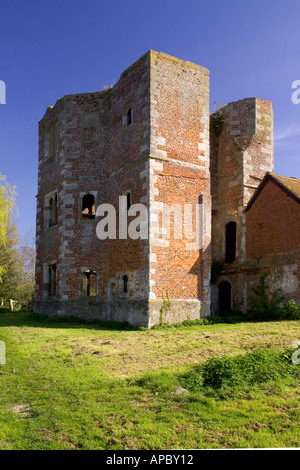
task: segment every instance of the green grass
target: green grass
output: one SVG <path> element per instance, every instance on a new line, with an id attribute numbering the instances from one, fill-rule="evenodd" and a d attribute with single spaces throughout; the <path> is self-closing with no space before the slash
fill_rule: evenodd
<path id="1" fill-rule="evenodd" d="M 293 321 L 199 325 L 195 324 L 183 327 L 140 330 L 118 325 L 80 323 L 74 320 L 70 322 L 39 320 L 28 312 L 0 313 L 0 340 L 5 341 L 7 363 L 0 367 L 0 449 L 165 449 L 299 447 L 299 366 L 292 364 L 286 352 L 295 340 L 300 340 L 300 321 Z M 223 380 L 214 382 L 218 373 Z"/>

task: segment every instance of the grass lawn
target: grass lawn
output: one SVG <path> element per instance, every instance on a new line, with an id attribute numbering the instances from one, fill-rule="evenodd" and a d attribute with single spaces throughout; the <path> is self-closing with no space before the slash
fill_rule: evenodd
<path id="1" fill-rule="evenodd" d="M 185 391 L 179 387 L 186 385 L 180 379 L 210 358 L 245 354 L 257 349 L 283 350 L 291 347 L 293 342 L 300 339 L 300 321 L 253 323 L 220 324 L 148 330 L 120 330 L 79 323 L 53 323 L 39 322 L 28 313 L 10 313 L 0 313 L 0 339 L 6 343 L 6 365 L 0 365 L 0 449 L 169 449 L 299 447 L 300 440 L 299 423 L 299 374 L 265 382 L 249 387 L 222 390 L 205 389 Z"/>

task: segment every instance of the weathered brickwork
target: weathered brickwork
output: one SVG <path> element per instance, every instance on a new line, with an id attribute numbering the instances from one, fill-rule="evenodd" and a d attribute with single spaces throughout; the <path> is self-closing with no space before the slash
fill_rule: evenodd
<path id="1" fill-rule="evenodd" d="M 267 275 L 266 280 L 269 294 L 279 289 L 286 300 L 294 300 L 300 304 L 300 180 L 293 178 L 284 177 L 268 172 L 248 203 L 244 211 L 246 234 L 246 256 L 244 260 L 240 260 L 230 265 L 224 265 L 223 270 L 214 289 L 217 293 L 221 283 L 225 281 L 230 284 L 232 291 L 231 304 L 245 312 L 250 308 L 249 296 L 253 295 L 253 288 L 257 287 L 262 275 Z M 215 309 L 219 310 L 220 306 L 217 304 Z"/>
<path id="2" fill-rule="evenodd" d="M 210 247 L 211 206 L 209 164 L 209 74 L 205 68 L 161 54 L 152 53 L 150 92 L 151 105 L 150 188 L 150 263 L 149 268 L 150 286 L 150 301 L 152 322 L 157 323 L 159 319 L 160 298 L 171 299 L 190 300 L 187 317 L 198 318 L 209 313 L 209 285 L 211 254 Z M 162 207 L 170 207 L 176 205 L 182 209 L 182 225 L 184 221 L 184 204 L 191 204 L 195 211 L 201 195 L 205 209 L 205 218 L 203 249 L 190 249 L 191 240 L 182 232 L 182 239 L 176 239 L 175 232 L 178 222 L 171 211 L 170 235 L 159 238 L 159 228 L 162 224 Z M 183 318 L 177 313 L 165 314 L 164 321 L 178 321 Z M 195 232 L 196 223 L 188 232 Z"/>
<path id="3" fill-rule="evenodd" d="M 151 50 L 122 74 L 119 81 L 113 88 L 101 92 L 66 96 L 58 101 L 53 108 L 49 108 L 40 123 L 39 178 L 37 224 L 37 284 L 35 310 L 51 314 L 72 314 L 116 320 L 125 320 L 149 326 L 158 321 L 164 297 L 177 302 L 176 306 L 172 305 L 164 319 L 179 320 L 191 317 L 196 318 L 209 312 L 210 230 L 209 123 L 209 94 L 208 71 L 201 67 Z M 149 240 L 115 239 L 99 240 L 96 234 L 97 218 L 83 218 L 81 213 L 84 194 L 93 195 L 95 207 L 108 203 L 118 208 L 120 196 L 130 192 L 131 204 L 143 203 L 149 210 Z M 205 233 L 203 250 L 189 248 L 190 240 L 153 240 L 160 204 L 198 204 L 199 196 L 204 197 L 205 215 Z M 96 295 L 84 296 L 83 276 L 87 270 L 96 273 Z M 50 202 L 57 197 L 57 222 L 49 227 Z M 50 285 L 49 272 L 55 266 L 56 295 L 49 295 Z M 56 126 L 57 142 L 49 144 L 53 122 Z M 128 280 L 128 291 L 124 292 L 124 275 Z"/>
<path id="4" fill-rule="evenodd" d="M 214 123 L 212 118 L 211 141 L 212 211 L 212 255 L 213 261 L 217 261 L 223 264 L 223 272 L 217 284 L 212 285 L 211 293 L 212 297 L 212 311 L 218 314 L 219 306 L 219 294 L 218 285 L 224 281 L 234 284 L 241 284 L 241 279 L 237 272 L 240 268 L 240 264 L 246 260 L 246 220 L 244 211 L 249 200 L 261 182 L 266 172 L 273 170 L 273 117 L 272 104 L 268 101 L 255 98 L 249 98 L 231 103 L 221 109 L 222 125 L 219 133 L 214 132 Z M 235 259 L 228 264 L 226 258 L 226 226 L 230 223 L 236 223 L 236 248 Z M 243 303 L 243 295 L 238 297 L 237 290 L 233 286 L 235 301 L 239 304 Z M 244 290 L 240 288 L 238 292 Z"/>
<path id="5" fill-rule="evenodd" d="M 110 285 L 114 283 L 119 291 L 122 276 L 127 275 L 129 279 L 131 301 L 148 299 L 147 240 L 100 240 L 96 234 L 97 219 L 82 218 L 82 197 L 86 194 L 93 194 L 95 207 L 105 203 L 111 203 L 118 209 L 120 195 L 129 190 L 133 202 L 146 201 L 148 192 L 146 168 L 149 151 L 149 55 L 142 58 L 123 74 L 115 87 L 102 92 L 67 96 L 58 101 L 54 108 L 49 108 L 40 123 L 39 176 L 37 228 L 37 277 L 36 310 L 62 314 L 79 314 L 118 320 L 124 315 L 102 305 L 109 296 Z M 83 273 L 87 270 L 96 271 L 96 296 L 83 296 Z M 57 119 L 57 152 L 53 155 L 48 155 L 48 128 Z M 55 192 L 57 196 L 57 224 L 50 227 L 47 206 L 49 199 Z M 48 296 L 49 284 L 47 274 L 49 263 L 56 265 L 56 297 Z M 134 110 L 134 123 L 124 126 L 124 115 L 127 106 Z M 147 318 L 142 315 L 136 322 L 147 324 Z"/>
<path id="6" fill-rule="evenodd" d="M 266 175 L 264 186 L 254 200 L 253 205 L 249 205 L 246 212 L 247 226 L 247 260 L 253 263 L 253 253 L 259 261 L 257 264 L 258 272 L 250 276 L 244 273 L 244 290 L 251 291 L 252 286 L 257 285 L 260 274 L 268 273 L 267 282 L 270 290 L 281 289 L 287 300 L 292 299 L 300 303 L 300 200 L 282 186 L 278 185 L 276 176 Z"/>
<path id="7" fill-rule="evenodd" d="M 116 85 L 101 92 L 67 95 L 57 101 L 54 107 L 48 109 L 39 124 L 39 168 L 37 206 L 37 247 L 35 311 L 50 315 L 68 315 L 128 322 L 149 327 L 158 322 L 176 322 L 220 312 L 220 290 L 225 281 L 230 287 L 230 307 L 236 301 L 245 311 L 250 286 L 257 281 L 257 273 L 244 269 L 251 252 L 272 263 L 279 255 L 282 271 L 274 270 L 274 284 L 293 285 L 297 296 L 299 267 L 297 253 L 298 242 L 283 251 L 284 222 L 278 228 L 275 220 L 283 209 L 289 214 L 285 222 L 292 232 L 297 227 L 289 221 L 290 213 L 299 206 L 294 200 L 282 200 L 282 191 L 268 182 L 249 210 L 244 211 L 267 171 L 273 171 L 273 113 L 270 101 L 250 98 L 229 104 L 221 109 L 221 127 L 215 132 L 213 117 L 210 124 L 209 99 L 209 73 L 204 67 L 151 50 L 123 72 Z M 147 237 L 135 239 L 124 236 L 120 221 L 119 199 L 122 195 L 129 211 L 132 204 L 143 204 L 147 210 L 147 219 L 139 226 L 146 229 Z M 107 214 L 103 204 L 111 204 L 116 210 L 116 239 L 100 239 L 96 232 L 97 225 Z M 211 269 L 216 261 L 223 264 L 222 272 L 211 284 Z M 186 207 L 192 208 L 193 219 L 186 218 Z M 269 208 L 269 219 L 264 222 L 264 205 Z M 169 222 L 168 226 L 162 225 L 166 217 Z M 290 286 L 284 292 L 292 294 Z M 200 226 L 199 237 L 194 236 Z"/>
<path id="8" fill-rule="evenodd" d="M 218 138 L 211 132 L 211 154 L 213 198 L 213 257 L 217 259 L 224 259 L 224 241 L 225 227 L 228 222 L 233 221 L 237 222 L 237 260 L 245 259 L 244 210 L 250 198 L 262 180 L 267 171 L 273 171 L 273 118 L 272 105 L 269 101 L 251 98 L 228 104 L 221 110 L 223 120 L 222 131 Z"/>

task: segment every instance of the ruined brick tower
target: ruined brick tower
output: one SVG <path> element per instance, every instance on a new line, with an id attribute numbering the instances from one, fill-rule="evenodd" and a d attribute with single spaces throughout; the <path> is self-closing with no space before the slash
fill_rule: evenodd
<path id="1" fill-rule="evenodd" d="M 233 306 L 233 300 L 244 312 L 247 307 L 247 294 L 245 290 L 244 274 L 241 268 L 247 257 L 246 240 L 246 218 L 245 209 L 250 199 L 263 179 L 267 171 L 273 171 L 273 113 L 271 101 L 254 98 L 249 98 L 231 103 L 221 109 L 220 113 L 214 114 L 211 119 L 212 123 L 210 136 L 211 144 L 211 156 L 212 218 L 212 253 L 213 263 L 218 262 L 222 264 L 222 275 L 218 277 L 218 282 L 211 285 L 211 308 L 213 313 L 222 314 L 222 310 L 230 310 Z"/>
<path id="2" fill-rule="evenodd" d="M 148 327 L 160 322 L 175 322 L 207 316 L 211 313 L 224 314 L 237 304 L 239 309 L 246 311 L 249 291 L 265 268 L 253 270 L 253 259 L 263 257 L 262 243 L 255 234 L 259 227 L 267 240 L 273 237 L 274 225 L 270 220 L 266 227 L 259 212 L 260 196 L 249 213 L 249 201 L 256 201 L 257 195 L 266 185 L 266 179 L 282 185 L 280 194 L 290 194 L 299 202 L 298 191 L 288 189 L 300 186 L 300 182 L 278 183 L 278 178 L 266 175 L 273 171 L 273 114 L 271 101 L 254 98 L 247 98 L 227 105 L 211 116 L 209 110 L 209 74 L 205 68 L 161 53 L 150 51 L 123 72 L 116 86 L 99 92 L 63 96 L 52 108 L 48 108 L 39 125 L 39 179 L 37 201 L 37 248 L 35 312 L 51 315 L 73 315 L 85 318 L 127 322 Z M 288 267 L 282 261 L 291 248 L 285 241 L 263 263 L 271 273 L 273 285 L 286 285 L 286 273 L 296 268 L 294 251 Z M 113 206 L 115 237 L 98 237 L 99 220 L 110 211 Z M 146 209 L 146 219 L 140 220 L 139 229 L 147 236 L 127 237 L 137 203 Z M 298 281 L 292 272 L 295 287 L 285 289 L 286 294 L 298 296 Z M 192 218 L 186 218 L 185 206 L 196 208 Z M 199 236 L 195 243 L 190 238 L 198 229 Z M 125 209 L 126 225 L 121 220 Z M 257 228 L 253 226 L 253 220 L 259 220 Z M 276 208 L 268 209 L 276 216 Z M 167 227 L 161 223 L 167 217 Z M 282 269 L 277 269 L 278 259 Z"/>
<path id="3" fill-rule="evenodd" d="M 35 312 L 51 315 L 69 315 L 118 321 L 127 321 L 136 325 L 150 326 L 161 321 L 177 322 L 189 318 L 193 319 L 208 315 L 210 311 L 211 221 L 210 163 L 209 154 L 209 74 L 205 68 L 154 51 L 150 51 L 123 73 L 115 87 L 99 92 L 65 96 L 49 109 L 39 124 L 39 173 L 37 203 L 37 247 Z M 99 205 L 112 204 L 116 209 L 117 233 L 119 198 L 126 195 L 128 209 L 135 203 L 144 204 L 148 210 L 148 237 L 144 239 L 99 239 L 96 234 L 97 219 L 96 210 Z M 198 204 L 201 209 L 201 247 L 190 251 L 187 239 L 172 237 L 160 239 L 157 235 L 162 207 L 174 204 L 181 207 L 185 204 Z"/>

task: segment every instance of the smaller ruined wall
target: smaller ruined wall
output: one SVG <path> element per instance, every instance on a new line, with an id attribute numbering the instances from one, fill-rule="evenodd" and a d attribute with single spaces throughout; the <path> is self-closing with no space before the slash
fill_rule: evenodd
<path id="1" fill-rule="evenodd" d="M 267 171 L 273 171 L 273 114 L 271 101 L 254 98 L 248 98 L 240 101 L 230 103 L 220 110 L 221 126 L 216 130 L 215 126 L 216 122 L 215 115 L 211 117 L 211 164 L 213 223 L 212 235 L 213 243 L 213 259 L 220 260 L 224 259 L 225 243 L 225 227 L 228 222 L 232 221 L 237 223 L 237 261 L 245 259 L 245 223 L 243 210 Z"/>
<path id="2" fill-rule="evenodd" d="M 180 323 L 186 320 L 195 320 L 210 315 L 210 306 L 204 301 L 185 299 L 178 300 L 174 299 L 169 301 L 165 300 L 154 299 L 149 301 L 149 327 L 159 324 L 169 324 Z"/>
<path id="3" fill-rule="evenodd" d="M 294 300 L 300 305 L 300 255 L 296 253 L 287 255 L 278 255 L 262 258 L 260 261 L 258 270 L 254 273 L 252 272 L 244 274 L 244 295 L 246 296 L 244 303 L 249 306 L 248 300 L 253 291 L 252 289 L 259 285 L 260 278 L 263 274 L 267 274 L 266 283 L 270 294 L 277 290 L 284 295 L 285 301 Z"/>
<path id="4" fill-rule="evenodd" d="M 218 313 L 219 296 L 218 283 L 225 281 L 230 283 L 232 287 L 232 308 L 236 304 L 245 311 L 246 307 L 245 300 L 247 296 L 246 291 L 246 282 L 248 274 L 244 274 L 241 268 L 246 259 L 246 223 L 244 210 L 248 202 L 267 172 L 273 170 L 273 113 L 271 101 L 254 98 L 247 98 L 239 101 L 230 103 L 211 116 L 210 135 L 210 164 L 212 195 L 212 260 L 223 264 L 223 271 L 216 284 L 211 285 L 212 313 Z M 230 263 L 225 263 L 226 241 L 226 225 L 230 222 L 236 222 L 236 259 Z"/>

